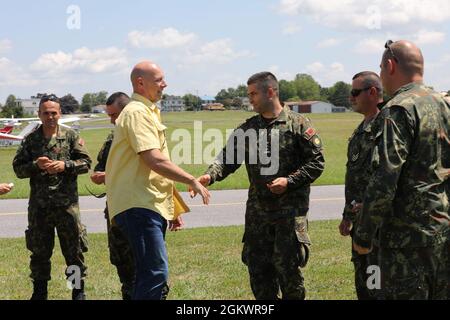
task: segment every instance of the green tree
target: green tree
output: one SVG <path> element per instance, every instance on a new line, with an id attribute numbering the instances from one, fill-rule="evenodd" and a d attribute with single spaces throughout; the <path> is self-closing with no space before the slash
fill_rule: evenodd
<path id="1" fill-rule="evenodd" d="M 79 110 L 80 106 L 78 101 L 77 101 L 75 97 L 73 97 L 70 93 L 60 98 L 61 106 L 61 110 L 63 114 L 66 114 L 73 113 Z"/>
<path id="2" fill-rule="evenodd" d="M 187 110 L 200 110 L 201 108 L 201 101 L 200 97 L 197 96 L 192 94 L 187 94 L 183 96 L 183 100 L 185 105 L 187 108 Z"/>
<path id="3" fill-rule="evenodd" d="M 286 80 L 280 80 L 279 83 L 279 94 L 280 100 L 281 102 L 288 101 L 292 98 L 297 96 L 297 91 L 295 86 L 294 83 Z"/>
<path id="4" fill-rule="evenodd" d="M 243 84 L 242 84 L 238 86 L 235 91 L 235 96 L 238 97 L 247 97 L 247 86 Z"/>
<path id="5" fill-rule="evenodd" d="M 95 105 L 105 105 L 107 100 L 108 92 L 106 91 L 101 91 L 97 93 L 94 93 L 95 99 Z"/>
<path id="6" fill-rule="evenodd" d="M 2 113 L 4 117 L 10 117 L 15 116 L 13 117 L 17 118 L 23 117 L 23 108 L 16 103 L 16 98 L 14 95 L 10 94 L 7 98 L 5 104 L 5 105 L 2 110 Z"/>
<path id="7" fill-rule="evenodd" d="M 346 83 L 342 81 L 340 81 L 336 83 L 329 89 L 329 94 L 328 98 L 329 102 L 330 102 L 336 106 L 343 106 L 349 109 L 351 106 L 351 104 L 349 100 L 349 97 L 351 89 L 351 85 Z"/>
<path id="8" fill-rule="evenodd" d="M 83 112 L 85 113 L 89 113 L 92 111 L 92 107 L 94 107 L 96 102 L 95 96 L 91 93 L 87 93 L 83 95 L 80 109 L 82 113 Z"/>
<path id="9" fill-rule="evenodd" d="M 311 75 L 305 74 L 297 74 L 293 82 L 296 89 L 297 95 L 303 100 L 320 100 L 320 86 L 314 79 Z"/>

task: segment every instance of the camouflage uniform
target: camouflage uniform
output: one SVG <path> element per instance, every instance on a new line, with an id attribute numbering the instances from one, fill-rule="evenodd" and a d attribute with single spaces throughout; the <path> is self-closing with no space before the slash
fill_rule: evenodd
<path id="1" fill-rule="evenodd" d="M 211 183 L 222 180 L 237 170 L 244 160 L 250 182 L 245 219 L 245 231 L 243 239 L 242 261 L 248 266 L 251 288 L 256 299 L 277 299 L 280 289 L 283 299 L 305 299 L 304 281 L 300 267 L 304 267 L 308 261 L 310 240 L 307 233 L 307 214 L 309 207 L 310 184 L 321 175 L 324 165 L 321 140 L 316 133 L 309 120 L 285 107 L 277 118 L 269 122 L 260 115 L 252 117 L 236 129 L 224 148 L 211 166 L 205 172 L 211 176 Z M 251 135 L 253 132 L 258 138 L 264 136 L 265 131 L 269 137 L 279 135 L 279 158 L 271 142 L 263 146 L 260 141 L 253 144 L 249 139 L 241 140 L 242 136 L 239 132 Z M 279 177 L 288 177 L 288 190 L 280 195 L 271 193 L 266 184 Z M 251 161 L 252 156 L 261 152 L 271 156 L 280 163 L 277 171 L 271 172 L 260 171 L 273 165 L 274 161 L 268 164 L 259 157 L 257 161 Z M 232 161 L 227 161 L 229 154 L 235 155 Z M 238 158 L 243 153 L 245 157 Z"/>
<path id="2" fill-rule="evenodd" d="M 375 119 L 372 119 L 366 126 L 364 120 L 353 133 L 349 140 L 347 156 L 347 169 L 345 179 L 345 205 L 343 213 L 343 219 L 352 222 L 353 226 L 351 232 L 352 238 L 357 225 L 357 215 L 352 212 L 352 202 L 359 203 L 363 202 L 365 188 L 369 182 L 371 157 L 373 148 L 373 132 L 372 127 Z M 355 285 L 357 296 L 359 300 L 371 300 L 375 298 L 376 291 L 369 290 L 366 283 L 368 278 L 367 269 L 368 266 L 377 264 L 377 252 L 376 247 L 373 243 L 374 249 L 369 255 L 360 255 L 352 249 L 352 261 L 354 265 L 355 273 Z"/>
<path id="3" fill-rule="evenodd" d="M 128 241 L 119 228 L 115 225 L 111 225 L 107 205 L 104 211 L 107 224 L 108 238 L 108 243 L 110 254 L 110 260 L 112 264 L 116 266 L 119 278 L 122 285 L 121 292 L 122 290 L 122 296 L 124 300 L 129 300 L 131 299 L 135 276 L 133 255 Z M 111 132 L 104 143 L 97 157 L 98 163 L 94 169 L 95 172 L 105 172 L 106 164 L 108 156 L 113 139 L 113 132 Z"/>
<path id="4" fill-rule="evenodd" d="M 73 130 L 59 127 L 56 137 L 48 139 L 44 136 L 42 126 L 40 126 L 25 138 L 19 148 L 13 161 L 13 168 L 18 178 L 30 178 L 30 184 L 31 188 L 28 211 L 28 228 L 25 233 L 27 248 L 32 252 L 30 264 L 31 273 L 30 277 L 35 281 L 50 281 L 51 265 L 50 260 L 54 246 L 55 226 L 57 231 L 63 255 L 68 266 L 74 265 L 80 268 L 82 279 L 86 274 L 83 252 L 87 252 L 88 246 L 85 226 L 81 224 L 78 202 L 77 175 L 89 172 L 91 161 L 83 142 Z M 36 162 L 37 157 L 45 156 L 51 159 L 65 162 L 65 170 L 57 174 L 49 174 L 39 169 Z M 70 271 L 66 269 L 66 276 L 72 275 Z"/>
<path id="5" fill-rule="evenodd" d="M 450 173 L 448 159 L 448 139 L 450 110 L 439 94 L 419 83 L 411 83 L 400 88 L 382 110 L 377 121 L 379 127 L 376 131 L 374 152 L 372 158 L 373 174 L 370 179 L 364 197 L 363 207 L 353 239 L 355 243 L 363 247 L 369 247 L 377 232 L 380 249 L 378 256 L 381 272 L 381 286 L 380 299 L 446 299 L 448 269 L 445 242 L 448 236 L 449 222 L 449 204 L 443 181 L 448 178 Z"/>

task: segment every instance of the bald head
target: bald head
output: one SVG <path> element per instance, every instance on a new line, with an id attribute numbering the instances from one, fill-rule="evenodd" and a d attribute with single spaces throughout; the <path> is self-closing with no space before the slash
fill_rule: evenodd
<path id="1" fill-rule="evenodd" d="M 383 63 L 386 64 L 388 59 L 392 59 L 396 61 L 400 72 L 407 77 L 411 77 L 412 78 L 418 76 L 423 77 L 424 71 L 424 59 L 421 50 L 413 43 L 409 41 L 404 40 L 400 40 L 393 43 L 388 47 L 392 50 L 386 49 L 383 55 Z"/>
<path id="2" fill-rule="evenodd" d="M 152 61 L 142 61 L 135 66 L 132 71 L 130 77 L 134 92 L 139 94 L 145 97 L 153 102 L 157 102 L 161 98 L 163 89 L 167 86 L 164 80 L 164 74 L 161 68 Z"/>

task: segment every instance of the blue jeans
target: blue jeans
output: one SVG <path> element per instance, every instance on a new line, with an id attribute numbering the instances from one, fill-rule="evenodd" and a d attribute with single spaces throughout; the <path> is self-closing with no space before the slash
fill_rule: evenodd
<path id="1" fill-rule="evenodd" d="M 133 295 L 133 300 L 161 300 L 162 296 L 162 290 L 166 286 L 168 278 L 168 260 L 165 242 L 165 233 L 167 226 L 167 221 L 159 214 L 149 209 L 137 208 L 131 208 L 121 213 L 114 217 L 115 222 L 128 239 L 135 259 L 136 279 Z"/>

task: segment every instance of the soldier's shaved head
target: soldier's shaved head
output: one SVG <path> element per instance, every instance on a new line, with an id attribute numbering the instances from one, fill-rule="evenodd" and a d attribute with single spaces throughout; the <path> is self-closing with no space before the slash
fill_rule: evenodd
<path id="1" fill-rule="evenodd" d="M 392 43 L 385 51 L 383 55 L 383 62 L 385 65 L 388 59 L 394 59 L 397 63 L 400 70 L 405 76 L 410 77 L 418 76 L 423 77 L 424 71 L 424 59 L 421 50 L 413 43 L 409 41 L 405 40 L 401 40 Z"/>

